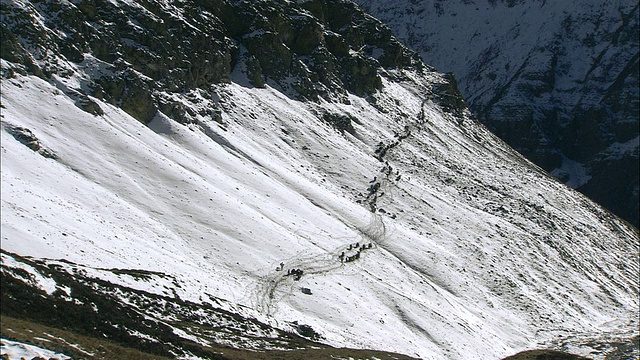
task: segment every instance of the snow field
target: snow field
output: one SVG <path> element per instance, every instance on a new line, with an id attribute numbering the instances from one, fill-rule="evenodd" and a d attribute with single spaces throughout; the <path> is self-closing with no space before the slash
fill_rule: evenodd
<path id="1" fill-rule="evenodd" d="M 184 101 L 221 107 L 223 126 L 205 118 L 184 126 L 160 114 L 146 127 L 118 109 L 97 100 L 106 115 L 89 116 L 53 86 L 37 78 L 23 77 L 3 81 L 3 125 L 28 127 L 59 159 L 45 159 L 2 131 L 2 248 L 23 255 L 71 261 L 110 281 L 194 301 L 207 301 L 207 293 L 230 301 L 225 306 L 287 328 L 292 321 L 310 325 L 328 344 L 395 351 L 427 359 L 476 359 L 499 358 L 527 348 L 553 345 L 559 335 L 570 334 L 578 350 L 589 352 L 580 342 L 600 331 L 627 331 L 634 328 L 633 314 L 638 311 L 636 265 L 628 264 L 638 246 L 636 234 L 576 193 L 544 175 L 470 118 L 456 119 L 425 98 L 430 88 L 419 85 L 439 80 L 436 74 L 408 74 L 420 82 L 393 83 L 386 80 L 384 90 L 376 95 L 378 107 L 352 96 L 349 104 L 301 103 L 290 99 L 271 88 L 255 89 L 229 84 L 215 88 L 220 103 L 212 104 L 204 97 Z M 324 111 L 354 116 L 356 135 L 340 133 L 321 120 Z M 145 270 L 167 274 L 147 282 L 103 271 L 116 268 Z M 373 244 L 354 262 L 342 262 L 338 256 L 354 244 Z M 364 203 L 369 185 L 380 182 L 376 205 L 385 211 L 372 214 Z M 391 144 L 407 128 L 411 134 L 388 151 L 381 162 L 373 156 L 377 143 Z M 296 282 L 287 270 L 300 268 L 305 274 Z"/>

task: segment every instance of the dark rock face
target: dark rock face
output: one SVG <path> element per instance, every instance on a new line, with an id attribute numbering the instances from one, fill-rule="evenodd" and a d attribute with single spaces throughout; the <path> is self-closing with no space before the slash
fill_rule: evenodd
<path id="1" fill-rule="evenodd" d="M 315 0 L 298 3 L 283 1 L 176 1 L 172 7 L 160 1 L 117 2 L 102 0 L 93 0 L 73 2 L 47 0 L 25 4 L 10 1 L 2 3 L 2 58 L 18 65 L 14 70 L 49 78 L 53 75 L 63 76 L 70 71 L 67 61 L 82 66 L 91 57 L 92 63 L 101 63 L 102 67 L 85 85 L 87 93 L 118 106 L 143 123 L 150 122 L 159 110 L 185 122 L 192 121 L 193 116 L 177 103 L 160 93 L 183 92 L 196 88 L 207 90 L 212 84 L 232 81 L 234 76 L 245 77 L 248 86 L 263 87 L 267 84 L 278 87 L 291 97 L 316 100 L 320 97 L 344 101 L 347 91 L 363 97 L 374 92 L 381 87 L 380 71 L 389 68 L 422 66 L 416 55 L 405 48 L 391 34 L 391 30 L 363 12 L 353 2 L 334 0 Z M 89 106 L 89 112 L 99 115 L 99 110 Z"/>
<path id="2" fill-rule="evenodd" d="M 7 132 L 13 136 L 17 140 L 28 148 L 46 158 L 56 159 L 57 155 L 53 151 L 49 149 L 44 147 L 40 141 L 30 129 L 15 126 L 8 124 L 3 124 L 6 128 Z"/>
<path id="3" fill-rule="evenodd" d="M 444 77 L 445 82 L 436 86 L 434 90 L 437 95 L 438 101 L 444 110 L 455 114 L 460 115 L 467 106 L 458 88 L 457 81 L 452 73 L 446 73 Z"/>
<path id="4" fill-rule="evenodd" d="M 390 29 L 364 13 L 353 2 L 329 0 L 313 0 L 294 5 L 288 3 L 259 1 L 255 2 L 240 2 L 233 5 L 227 5 L 230 9 L 222 20 L 232 36 L 240 46 L 247 49 L 247 54 L 240 60 L 246 62 L 251 83 L 255 86 L 264 86 L 265 78 L 269 78 L 285 90 L 293 90 L 303 98 L 314 100 L 320 97 L 339 97 L 345 90 L 361 96 L 372 93 L 381 87 L 379 68 L 394 68 L 406 66 L 420 66 L 414 53 L 410 52 L 391 36 Z"/>
<path id="5" fill-rule="evenodd" d="M 117 3 L 99 0 L 77 2 L 77 6 L 69 2 L 45 1 L 25 6 L 11 2 L 2 4 L 2 23 L 5 30 L 23 41 L 3 37 L 2 54 L 15 54 L 11 60 L 24 65 L 28 71 L 47 78 L 54 74 L 65 76 L 62 61 L 81 63 L 88 54 L 109 65 L 107 69 L 93 79 L 87 86 L 94 90 L 93 94 L 121 107 L 142 122 L 146 123 L 152 119 L 157 109 L 154 99 L 154 90 L 161 88 L 171 91 L 181 91 L 190 87 L 204 86 L 213 82 L 228 81 L 236 47 L 223 35 L 221 26 L 214 15 L 189 2 L 178 8 L 181 13 L 177 14 L 165 11 L 159 2 L 147 1 Z M 37 18 L 45 19 L 43 23 L 37 22 Z"/>
<path id="6" fill-rule="evenodd" d="M 638 73 L 638 5 L 631 2 L 600 2 L 562 3 L 543 1 L 418 1 L 400 0 L 391 7 L 378 0 L 357 0 L 371 13 L 391 26 L 395 33 L 423 56 L 424 60 L 442 71 L 452 71 L 470 108 L 485 125 L 514 148 L 543 168 L 638 227 L 639 178 L 638 173 L 639 100 Z"/>

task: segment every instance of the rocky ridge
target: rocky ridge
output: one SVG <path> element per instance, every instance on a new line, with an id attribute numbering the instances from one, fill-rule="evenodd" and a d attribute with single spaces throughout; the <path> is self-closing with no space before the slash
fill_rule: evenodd
<path id="1" fill-rule="evenodd" d="M 295 98 L 316 100 L 321 97 L 346 101 L 346 91 L 365 96 L 381 87 L 380 72 L 387 68 L 423 66 L 414 53 L 409 51 L 392 36 L 390 29 L 363 12 L 354 3 L 341 1 L 306 1 L 299 4 L 283 1 L 180 1 L 170 5 L 162 1 L 125 2 L 98 0 L 73 2 L 65 1 L 21 2 L 7 1 L 2 3 L 2 51 L 4 59 L 20 66 L 10 71 L 25 72 L 48 78 L 55 74 L 63 77 L 68 70 L 65 61 L 81 64 L 91 76 L 75 92 L 81 105 L 90 112 L 101 111 L 91 105 L 86 95 L 90 95 L 120 107 L 142 122 L 147 123 L 160 111 L 185 123 L 194 121 L 195 116 L 171 95 L 198 88 L 208 92 L 212 83 L 245 82 L 247 86 L 264 87 L 267 82 Z"/>

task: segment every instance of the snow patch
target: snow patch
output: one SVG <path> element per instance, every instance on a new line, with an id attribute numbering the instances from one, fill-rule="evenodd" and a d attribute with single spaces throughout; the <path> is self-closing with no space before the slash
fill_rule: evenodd
<path id="1" fill-rule="evenodd" d="M 591 179 L 588 169 L 585 165 L 579 162 L 563 157 L 562 163 L 561 167 L 555 169 L 551 171 L 551 175 L 561 180 L 568 186 L 572 188 L 576 189 L 585 184 Z"/>
<path id="2" fill-rule="evenodd" d="M 55 352 L 32 345 L 15 341 L 8 340 L 4 338 L 0 339 L 1 344 L 0 351 L 2 355 L 7 355 L 9 359 L 31 359 L 36 358 L 55 359 L 66 360 L 71 358 L 63 354 Z"/>

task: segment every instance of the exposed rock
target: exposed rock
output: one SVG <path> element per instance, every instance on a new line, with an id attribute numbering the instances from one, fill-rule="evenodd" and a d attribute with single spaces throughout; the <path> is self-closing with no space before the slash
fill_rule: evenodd
<path id="1" fill-rule="evenodd" d="M 30 129 L 9 124 L 3 123 L 3 127 L 5 127 L 7 132 L 11 135 L 17 140 L 24 145 L 35 152 L 46 158 L 56 159 L 57 155 L 53 151 L 42 146 L 41 142 Z"/>
<path id="2" fill-rule="evenodd" d="M 322 118 L 325 121 L 331 125 L 342 133 L 347 132 L 353 135 L 355 134 L 355 130 L 352 123 L 352 119 L 346 115 L 340 114 L 335 114 L 325 113 Z"/>
<path id="3" fill-rule="evenodd" d="M 467 106 L 458 88 L 457 81 L 452 73 L 444 74 L 444 82 L 436 85 L 434 91 L 438 101 L 444 110 L 459 115 L 467 108 Z"/>
<path id="4" fill-rule="evenodd" d="M 77 100 L 77 103 L 78 107 L 87 112 L 94 115 L 100 115 L 104 114 L 104 112 L 100 106 L 94 101 L 90 98 L 88 96 L 84 95 Z"/>
<path id="5" fill-rule="evenodd" d="M 175 8 L 179 13 L 166 12 L 162 2 L 151 0 L 131 3 L 100 0 L 81 1 L 77 4 L 50 0 L 24 6 L 14 2 L 3 3 L 2 54 L 7 61 L 24 66 L 25 71 L 47 78 L 53 74 L 64 76 L 72 71 L 71 67 L 98 60 L 112 67 L 84 85 L 91 95 L 120 107 L 145 125 L 154 117 L 158 109 L 184 121 L 189 121 L 175 106 L 162 101 L 160 92 L 183 92 L 198 88 L 205 89 L 212 84 L 230 81 L 232 71 L 240 65 L 252 86 L 263 87 L 269 83 L 282 89 L 291 96 L 315 101 L 320 97 L 345 101 L 346 91 L 362 96 L 373 93 L 381 87 L 380 68 L 422 67 L 415 55 L 393 38 L 389 29 L 378 21 L 362 12 L 354 3 L 335 0 L 312 0 L 300 4 L 283 1 L 182 1 Z M 99 116 L 101 110 L 86 97 L 77 104 L 84 110 Z M 12 76 L 7 67 L 5 76 Z"/>
<path id="6" fill-rule="evenodd" d="M 7 132 L 13 136 L 17 140 L 32 150 L 37 152 L 41 149 L 41 145 L 38 139 L 29 129 L 21 127 L 12 126 L 8 125 L 7 128 Z"/>

